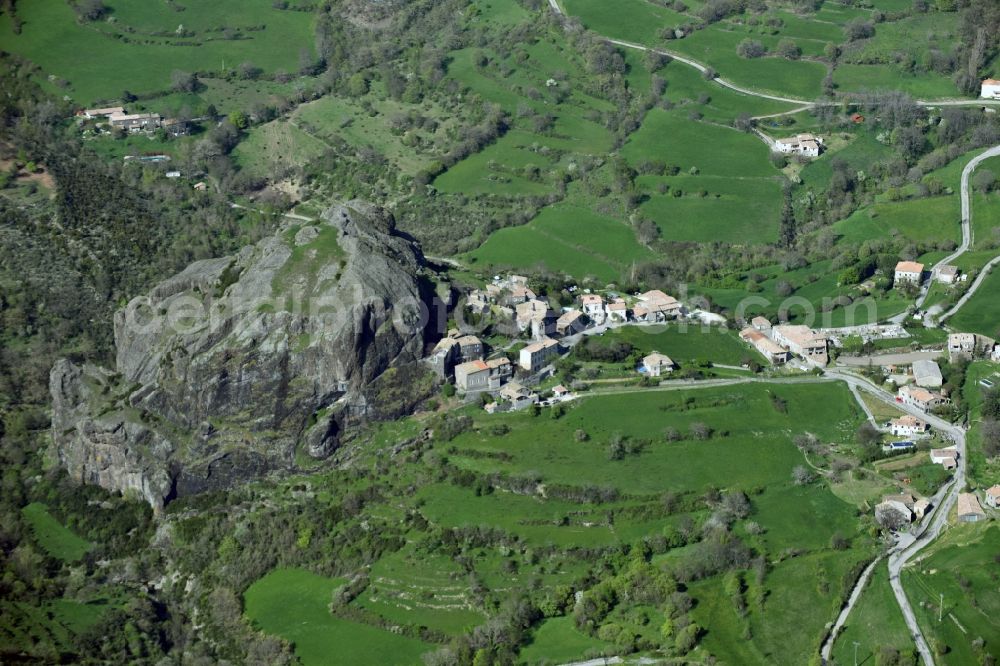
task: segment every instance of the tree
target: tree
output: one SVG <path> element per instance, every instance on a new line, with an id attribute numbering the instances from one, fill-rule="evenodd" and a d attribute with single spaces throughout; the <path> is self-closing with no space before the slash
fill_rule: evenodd
<path id="1" fill-rule="evenodd" d="M 249 118 L 245 112 L 237 110 L 229 113 L 228 119 L 232 126 L 238 129 L 242 130 L 247 128 L 249 124 Z"/>
<path id="2" fill-rule="evenodd" d="M 858 429 L 856 432 L 856 438 L 858 443 L 864 446 L 870 446 L 879 443 L 882 437 L 881 433 L 871 422 L 866 420 Z"/>
<path id="3" fill-rule="evenodd" d="M 691 433 L 694 438 L 698 440 L 706 440 L 710 438 L 713 432 L 711 427 L 702 422 L 694 422 L 689 427 Z"/>
<path id="4" fill-rule="evenodd" d="M 744 59 L 752 59 L 761 57 L 765 55 L 767 51 L 766 47 L 759 41 L 746 38 L 741 41 L 737 47 L 737 54 Z"/>
<path id="5" fill-rule="evenodd" d="M 981 436 L 984 452 L 988 457 L 993 458 L 1000 456 L 1000 421 L 992 420 L 984 420 L 982 427 L 982 432 Z"/>
<path id="6" fill-rule="evenodd" d="M 86 21 L 96 21 L 103 17 L 107 12 L 107 8 L 101 0 L 77 0 L 74 7 L 79 18 Z"/>
<path id="7" fill-rule="evenodd" d="M 262 70 L 250 61 L 245 61 L 238 66 L 237 71 L 239 77 L 246 80 L 254 80 L 261 76 Z"/>
<path id="8" fill-rule="evenodd" d="M 871 21 L 867 21 L 860 17 L 848 21 L 844 28 L 845 37 L 850 41 L 854 41 L 873 37 L 875 33 L 874 23 Z"/>
<path id="9" fill-rule="evenodd" d="M 171 74 L 171 87 L 178 92 L 195 92 L 198 87 L 198 80 L 196 74 L 180 70 L 174 70 Z"/>
<path id="10" fill-rule="evenodd" d="M 802 53 L 801 48 L 793 41 L 789 39 L 782 39 L 778 44 L 776 48 L 776 53 L 782 57 L 792 60 L 800 59 Z"/>
<path id="11" fill-rule="evenodd" d="M 975 189 L 983 193 L 988 193 L 993 189 L 996 183 L 996 176 L 993 171 L 986 169 L 979 169 L 973 177 L 973 184 Z"/>
<path id="12" fill-rule="evenodd" d="M 812 482 L 813 478 L 813 474 L 803 465 L 797 465 L 792 472 L 792 479 L 795 485 L 806 485 Z"/>

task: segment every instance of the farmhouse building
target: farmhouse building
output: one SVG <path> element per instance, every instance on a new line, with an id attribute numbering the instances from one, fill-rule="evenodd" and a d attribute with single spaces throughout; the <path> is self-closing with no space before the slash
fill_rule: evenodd
<path id="1" fill-rule="evenodd" d="M 960 522 L 978 522 L 985 519 L 986 515 L 979 502 L 977 496 L 973 493 L 959 493 L 957 503 L 957 515 Z"/>
<path id="2" fill-rule="evenodd" d="M 615 299 L 607 304 L 606 309 L 606 313 L 609 321 L 622 323 L 628 321 L 628 309 L 624 300 L 620 299 Z"/>
<path id="3" fill-rule="evenodd" d="M 640 302 L 633 309 L 636 321 L 660 322 L 679 316 L 683 313 L 683 306 L 674 298 L 659 290 L 651 290 L 637 296 Z"/>
<path id="4" fill-rule="evenodd" d="M 553 332 L 555 316 L 546 302 L 534 299 L 515 305 L 516 315 L 515 319 L 518 330 L 523 331 L 530 330 L 533 338 L 543 338 Z"/>
<path id="5" fill-rule="evenodd" d="M 157 129 L 161 123 L 161 115 L 154 113 L 142 113 L 138 114 L 113 114 L 109 117 L 112 127 L 120 128 L 131 133 L 143 131 L 148 132 Z"/>
<path id="6" fill-rule="evenodd" d="M 899 529 L 912 522 L 913 518 L 912 506 L 912 502 L 908 504 L 895 496 L 886 496 L 875 508 L 875 513 L 876 521 L 883 526 L 892 529 Z"/>
<path id="7" fill-rule="evenodd" d="M 940 406 L 948 404 L 949 400 L 941 394 L 921 387 L 907 385 L 899 389 L 898 397 L 902 403 L 926 412 Z"/>
<path id="8" fill-rule="evenodd" d="M 981 98 L 988 99 L 1000 99 L 1000 80 L 989 78 L 982 81 L 981 86 Z"/>
<path id="9" fill-rule="evenodd" d="M 751 320 L 750 324 L 753 329 L 766 334 L 771 331 L 772 327 L 771 322 L 766 318 L 762 316 L 756 316 Z"/>
<path id="10" fill-rule="evenodd" d="M 606 316 L 604 299 L 599 295 L 595 294 L 585 294 L 580 297 L 581 306 L 584 313 L 592 320 L 598 323 L 602 323 Z"/>
<path id="11" fill-rule="evenodd" d="M 499 389 L 504 379 L 512 375 L 511 362 L 505 357 L 487 361 L 475 360 L 457 365 L 454 370 L 456 387 L 467 392 L 493 390 Z"/>
<path id="12" fill-rule="evenodd" d="M 673 371 L 674 367 L 674 362 L 667 356 L 658 352 L 653 352 L 642 359 L 642 367 L 646 376 L 653 377 L 659 377 L 664 372 L 669 373 Z"/>
<path id="13" fill-rule="evenodd" d="M 776 140 L 773 145 L 774 152 L 785 154 L 794 154 L 806 157 L 818 157 L 823 145 L 823 138 L 809 133 L 803 133 L 792 137 Z"/>
<path id="14" fill-rule="evenodd" d="M 958 458 L 958 452 L 956 448 L 950 447 L 952 448 L 936 449 L 932 449 L 930 453 L 930 459 L 933 464 L 941 464 L 943 465 L 949 461 L 955 462 Z"/>
<path id="15" fill-rule="evenodd" d="M 828 341 L 826 336 L 803 325 L 779 325 L 772 328 L 773 340 L 795 354 L 817 365 L 825 366 L 828 362 Z"/>
<path id="16" fill-rule="evenodd" d="M 520 350 L 519 357 L 519 366 L 525 370 L 533 373 L 537 372 L 559 353 L 559 345 L 557 341 L 552 339 L 547 339 L 528 345 Z"/>
<path id="17" fill-rule="evenodd" d="M 901 417 L 890 421 L 890 431 L 893 436 L 908 437 L 914 437 L 925 434 L 929 430 L 929 425 L 924 421 L 912 415 L 905 415 Z"/>
<path id="18" fill-rule="evenodd" d="M 993 508 L 1000 508 L 1000 484 L 996 484 L 985 491 L 985 500 L 988 505 Z"/>
<path id="19" fill-rule="evenodd" d="M 935 279 L 939 282 L 945 284 L 955 284 L 959 279 L 960 270 L 955 266 L 949 265 L 938 266 L 934 271 Z"/>
<path id="20" fill-rule="evenodd" d="M 536 298 L 536 294 L 531 289 L 526 286 L 518 284 L 512 287 L 506 299 L 506 303 L 510 305 L 515 305 L 534 300 Z"/>
<path id="21" fill-rule="evenodd" d="M 124 107 L 118 106 L 116 107 L 110 107 L 89 109 L 85 109 L 81 112 L 83 116 L 89 119 L 106 118 L 115 115 L 125 115 Z"/>
<path id="22" fill-rule="evenodd" d="M 586 328 L 586 319 L 581 311 L 577 310 L 571 310 L 562 314 L 556 321 L 555 328 L 556 334 L 562 337 L 580 332 Z"/>
<path id="23" fill-rule="evenodd" d="M 977 356 L 988 354 L 994 349 L 996 344 L 994 340 L 986 336 L 970 333 L 953 333 L 948 336 L 948 346 L 949 358 L 954 361 L 960 358 L 971 359 Z"/>
<path id="24" fill-rule="evenodd" d="M 481 340 L 477 337 L 473 335 L 466 335 L 456 339 L 462 361 L 465 362 L 478 359 L 482 359 L 484 355 L 484 346 Z"/>
<path id="25" fill-rule="evenodd" d="M 743 340 L 751 345 L 772 364 L 781 364 L 786 362 L 790 359 L 791 353 L 769 338 L 762 332 L 755 328 L 748 327 L 741 331 L 740 336 Z"/>
<path id="26" fill-rule="evenodd" d="M 923 276 L 924 264 L 911 261 L 901 261 L 896 264 L 894 275 L 894 282 L 898 285 L 906 283 L 909 284 L 920 284 Z"/>
<path id="27" fill-rule="evenodd" d="M 940 388 L 943 384 L 943 377 L 940 368 L 936 362 L 932 360 L 918 360 L 913 362 L 912 369 L 915 383 L 919 386 L 929 388 Z"/>
<path id="28" fill-rule="evenodd" d="M 498 395 L 501 399 L 510 403 L 510 408 L 515 411 L 525 408 L 538 402 L 538 395 L 518 382 L 512 381 L 501 388 Z"/>
<path id="29" fill-rule="evenodd" d="M 915 502 L 913 506 L 913 511 L 916 519 L 922 519 L 928 512 L 932 505 L 928 499 L 920 499 Z"/>

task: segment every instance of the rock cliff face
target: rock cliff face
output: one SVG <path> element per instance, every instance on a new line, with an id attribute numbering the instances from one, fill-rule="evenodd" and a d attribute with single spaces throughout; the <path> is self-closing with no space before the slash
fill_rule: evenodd
<path id="1" fill-rule="evenodd" d="M 60 461 L 76 479 L 116 490 L 138 492 L 159 509 L 169 498 L 221 487 L 277 469 L 294 467 L 297 454 L 325 458 L 337 447 L 344 428 L 359 420 L 387 416 L 376 390 L 387 373 L 408 373 L 418 385 L 422 377 L 414 368 L 423 348 L 422 308 L 427 306 L 420 276 L 423 258 L 415 244 L 395 233 L 394 221 L 387 212 L 356 201 L 328 211 L 319 223 L 287 224 L 275 235 L 230 257 L 196 262 L 115 314 L 116 372 L 61 360 L 51 371 L 54 447 Z"/>

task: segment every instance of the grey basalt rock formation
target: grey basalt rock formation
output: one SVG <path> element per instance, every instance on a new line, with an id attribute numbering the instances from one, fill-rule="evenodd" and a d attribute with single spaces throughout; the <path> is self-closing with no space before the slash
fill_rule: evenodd
<path id="1" fill-rule="evenodd" d="M 344 429 L 361 420 L 396 416 L 402 401 L 396 390 L 392 409 L 378 399 L 379 381 L 403 372 L 415 385 L 424 385 L 417 362 L 423 350 L 423 308 L 428 304 L 421 277 L 423 258 L 416 244 L 397 234 L 389 213 L 358 201 L 328 210 L 319 223 L 289 223 L 274 235 L 229 257 L 195 262 L 115 314 L 116 372 L 60 360 L 52 369 L 49 383 L 53 399 L 53 445 L 59 460 L 74 478 L 115 490 L 137 492 L 158 509 L 172 497 L 219 488 L 278 469 L 294 468 L 297 454 L 325 458 L 338 446 Z"/>

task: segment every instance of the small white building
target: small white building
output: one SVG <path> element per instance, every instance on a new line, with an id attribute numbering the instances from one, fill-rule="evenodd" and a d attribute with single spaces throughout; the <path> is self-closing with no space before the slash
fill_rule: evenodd
<path id="1" fill-rule="evenodd" d="M 584 313 L 593 321 L 598 324 L 603 323 L 606 316 L 604 299 L 599 295 L 595 294 L 583 294 L 580 298 L 581 306 Z"/>
<path id="2" fill-rule="evenodd" d="M 988 99 L 1000 99 L 1000 80 L 989 78 L 982 81 L 981 88 L 981 98 Z"/>
<path id="3" fill-rule="evenodd" d="M 610 322 L 616 322 L 623 323 L 628 321 L 628 308 L 624 300 L 616 299 L 606 305 L 606 311 L 607 317 Z"/>
<path id="4" fill-rule="evenodd" d="M 953 467 L 959 456 L 957 448 L 953 447 L 940 449 L 933 449 L 930 453 L 930 459 L 933 464 L 939 464 L 944 465 L 948 470 L 950 462 Z"/>
<path id="5" fill-rule="evenodd" d="M 914 437 L 925 434 L 929 430 L 929 425 L 923 420 L 911 415 L 905 415 L 901 417 L 890 421 L 890 431 L 893 436 L 908 437 Z"/>
<path id="6" fill-rule="evenodd" d="M 985 498 L 986 504 L 993 508 L 1000 508 L 1000 484 L 996 484 L 985 491 Z"/>
<path id="7" fill-rule="evenodd" d="M 785 154 L 794 154 L 806 157 L 818 157 L 820 153 L 824 143 L 821 137 L 808 133 L 802 133 L 792 137 L 774 140 L 773 148 L 774 152 Z"/>
<path id="8" fill-rule="evenodd" d="M 936 268 L 934 272 L 934 276 L 937 281 L 944 284 L 952 285 L 959 281 L 960 272 L 959 268 L 953 265 L 943 265 Z"/>
<path id="9" fill-rule="evenodd" d="M 642 365 L 645 375 L 651 377 L 658 377 L 662 374 L 672 372 L 675 366 L 673 361 L 667 356 L 658 352 L 653 352 L 642 359 Z"/>
<path id="10" fill-rule="evenodd" d="M 920 284 L 923 278 L 924 264 L 911 261 L 899 261 L 895 268 L 894 277 L 895 284 L 909 283 L 910 284 Z"/>

